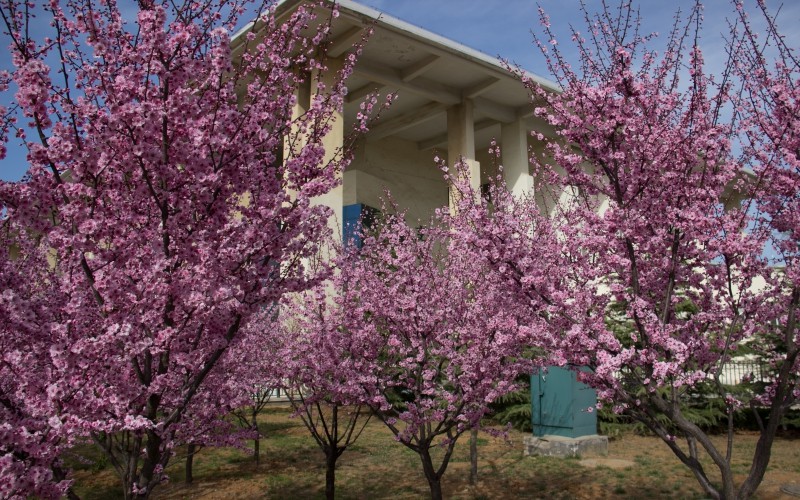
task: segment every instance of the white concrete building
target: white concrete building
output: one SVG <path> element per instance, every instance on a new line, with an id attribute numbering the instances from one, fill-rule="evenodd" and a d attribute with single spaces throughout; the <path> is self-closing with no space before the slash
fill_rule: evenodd
<path id="1" fill-rule="evenodd" d="M 377 90 L 381 101 L 387 93 L 396 93 L 398 98 L 357 145 L 353 161 L 343 174 L 342 186 L 320 200 L 334 209 L 338 228 L 357 218 L 364 206 L 378 208 L 387 189 L 400 207 L 408 210 L 408 219 L 427 221 L 435 208 L 448 205 L 449 189 L 434 161 L 436 155 L 451 162 L 461 156 L 471 164 L 471 182 L 476 189 L 496 173 L 488 151 L 493 139 L 501 146 L 505 179 L 515 193 L 525 192 L 533 187 L 529 163 L 530 152 L 541 149 L 542 144 L 531 138 L 529 131 L 548 129 L 543 122 L 534 123 L 529 93 L 517 77 L 495 58 L 350 0 L 338 0 L 339 16 L 333 22 L 328 51 L 328 67 L 335 68 L 370 27 L 374 29 L 359 58 L 354 72 L 346 82 L 348 91 L 344 112 L 325 141 L 327 151 L 335 151 L 352 128 L 364 97 Z M 276 5 L 278 20 L 297 8 L 304 0 L 283 0 Z M 556 84 L 529 73 L 528 78 L 556 91 Z M 298 97 L 299 107 L 307 106 L 311 90 L 300 90 Z"/>

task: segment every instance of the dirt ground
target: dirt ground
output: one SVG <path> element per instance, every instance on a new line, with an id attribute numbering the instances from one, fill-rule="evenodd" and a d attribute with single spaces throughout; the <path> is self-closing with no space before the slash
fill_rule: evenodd
<path id="1" fill-rule="evenodd" d="M 679 462 L 666 445 L 656 438 L 627 434 L 609 441 L 609 457 L 568 459 L 523 456 L 523 433 L 511 431 L 506 438 L 481 434 L 479 441 L 479 482 L 474 487 L 468 484 L 468 435 L 461 438 L 442 481 L 445 498 L 468 499 L 619 499 L 704 498 L 703 492 L 688 469 Z M 204 449 L 195 457 L 194 484 L 185 484 L 182 458 L 177 456 L 168 470 L 172 481 L 156 490 L 153 497 L 161 499 L 291 499 L 324 498 L 324 457 L 300 421 L 289 417 L 288 409 L 273 407 L 265 417 L 261 427 L 266 436 L 262 443 L 261 463 L 257 467 L 251 454 L 235 449 Z M 337 473 L 337 499 L 413 499 L 430 497 L 417 455 L 397 442 L 379 421 L 373 420 L 355 445 L 340 458 Z M 769 469 L 756 495 L 758 499 L 790 500 L 796 497 L 780 492 L 784 484 L 800 488 L 800 437 L 785 435 L 776 440 Z M 86 500 L 121 497 L 117 480 L 112 470 L 95 465 L 76 474 L 76 490 Z M 741 480 L 747 472 L 757 436 L 753 433 L 741 433 L 736 436 L 735 471 Z"/>

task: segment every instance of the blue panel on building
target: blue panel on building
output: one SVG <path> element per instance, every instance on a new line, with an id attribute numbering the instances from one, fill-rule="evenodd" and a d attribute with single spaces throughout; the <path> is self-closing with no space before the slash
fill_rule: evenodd
<path id="1" fill-rule="evenodd" d="M 345 246 L 353 245 L 357 248 L 361 248 L 363 243 L 363 235 L 373 227 L 378 217 L 380 217 L 381 211 L 368 205 L 362 204 L 351 204 L 343 207 L 343 228 L 342 240 Z"/>
<path id="2" fill-rule="evenodd" d="M 360 248 L 362 244 L 362 238 L 360 228 L 362 214 L 363 204 L 351 204 L 343 207 L 343 231 L 342 240 L 345 246 L 354 245 L 358 248 Z"/>

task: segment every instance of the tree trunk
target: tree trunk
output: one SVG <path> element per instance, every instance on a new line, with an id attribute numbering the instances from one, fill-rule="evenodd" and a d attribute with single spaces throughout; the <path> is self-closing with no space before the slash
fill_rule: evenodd
<path id="1" fill-rule="evenodd" d="M 143 443 L 143 438 L 139 435 L 130 435 L 125 438 L 131 439 L 132 444 L 123 451 L 125 460 L 124 464 L 120 464 L 119 469 L 122 480 L 123 488 L 123 495 L 126 500 L 135 498 L 133 491 L 136 484 L 137 477 L 136 472 L 138 468 L 139 458 L 139 454 L 131 452 L 134 450 L 141 450 Z M 105 435 L 103 439 L 103 447 L 113 464 L 114 456 L 111 450 L 110 435 Z"/>
<path id="2" fill-rule="evenodd" d="M 185 484 L 193 484 L 193 460 L 196 449 L 196 445 L 193 443 L 189 443 L 187 447 L 187 455 L 185 467 Z"/>
<path id="3" fill-rule="evenodd" d="M 470 465 L 469 484 L 473 485 L 477 484 L 478 474 L 478 452 L 477 448 L 478 432 L 478 428 L 472 428 L 470 436 Z"/>
<path id="4" fill-rule="evenodd" d="M 431 500 L 443 500 L 440 480 L 442 479 L 436 472 L 433 466 L 432 460 L 428 449 L 422 447 L 419 452 L 423 467 L 423 471 L 428 482 L 431 493 Z"/>
<path id="5" fill-rule="evenodd" d="M 431 500 L 442 500 L 443 499 L 440 480 L 439 478 L 428 478 L 429 486 L 431 493 Z"/>
<path id="6" fill-rule="evenodd" d="M 153 487 L 156 483 L 155 479 L 157 467 L 161 458 L 161 451 L 160 449 L 161 439 L 156 432 L 150 430 L 146 432 L 147 439 L 145 446 L 145 455 L 142 466 L 135 484 L 137 485 L 138 493 L 133 494 L 133 498 L 146 499 L 150 497 L 152 492 Z"/>
<path id="7" fill-rule="evenodd" d="M 772 406 L 766 426 L 762 429 L 754 451 L 750 470 L 748 476 L 742 484 L 735 498 L 745 499 L 751 498 L 762 481 L 770 461 L 771 457 L 771 449 L 781 421 L 785 412 L 778 409 L 779 405 L 773 402 Z M 783 396 L 783 388 L 779 387 L 777 396 Z"/>
<path id="8" fill-rule="evenodd" d="M 254 455 L 256 466 L 260 466 L 260 437 L 257 435 L 254 439 Z"/>
<path id="9" fill-rule="evenodd" d="M 257 416 L 257 408 L 254 404 L 252 411 L 251 417 L 252 429 L 255 433 L 254 442 L 254 455 L 256 466 L 260 466 L 260 436 L 258 427 Z"/>
<path id="10" fill-rule="evenodd" d="M 333 500 L 335 497 L 335 470 L 337 459 L 336 449 L 326 450 L 326 500 Z"/>

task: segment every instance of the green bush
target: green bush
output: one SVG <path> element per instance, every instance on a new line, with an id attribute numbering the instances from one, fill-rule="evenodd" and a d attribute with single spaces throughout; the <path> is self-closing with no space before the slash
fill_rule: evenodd
<path id="1" fill-rule="evenodd" d="M 532 414 L 531 403 L 530 380 L 529 375 L 525 374 L 518 377 L 516 381 L 518 388 L 514 391 L 508 393 L 495 400 L 491 407 L 494 413 L 492 418 L 505 425 L 510 423 L 515 429 L 525 432 L 532 432 Z"/>

